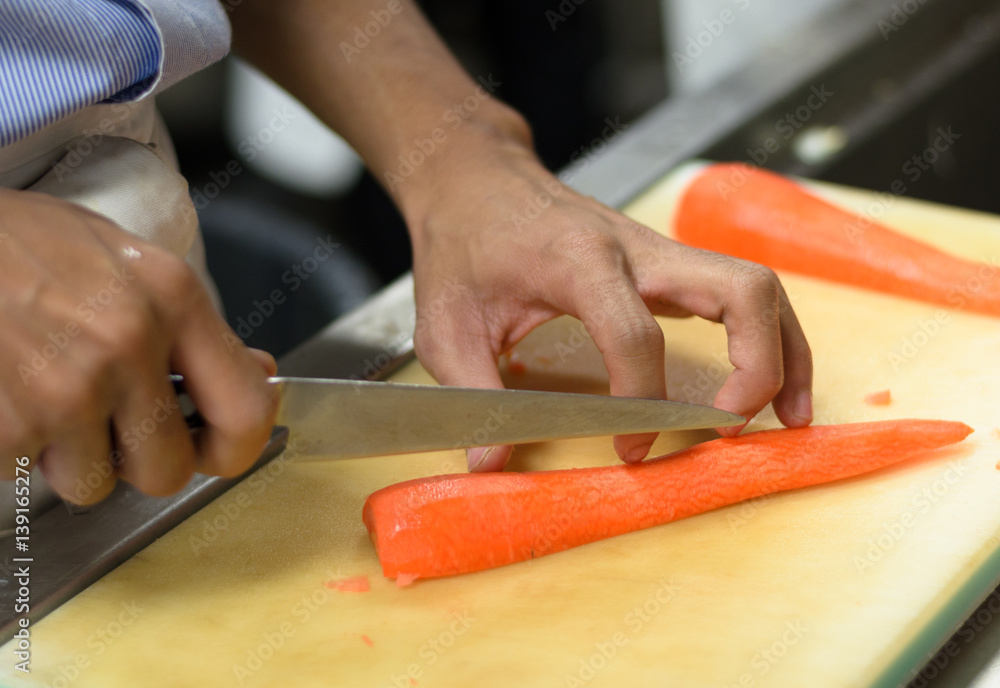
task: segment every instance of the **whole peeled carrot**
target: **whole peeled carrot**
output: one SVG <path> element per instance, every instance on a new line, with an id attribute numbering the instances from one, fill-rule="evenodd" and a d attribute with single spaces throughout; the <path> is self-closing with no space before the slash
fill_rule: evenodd
<path id="1" fill-rule="evenodd" d="M 702 171 L 685 191 L 675 218 L 675 237 L 683 243 L 756 262 L 777 270 L 788 270 L 815 277 L 989 315 L 1000 316 L 1000 266 L 967 261 L 899 233 L 868 218 L 861 218 L 818 198 L 787 178 L 746 165 L 714 164 Z"/>
<path id="2" fill-rule="evenodd" d="M 436 577 L 477 571 L 542 556 L 601 539 L 673 521 L 772 492 L 798 488 L 854 476 L 900 462 L 919 453 L 961 441 L 973 430 L 963 423 L 931 420 L 899 420 L 891 421 L 772 430 L 710 441 L 642 464 L 524 473 L 464 474 L 431 477 L 395 484 L 369 495 L 362 516 L 387 577 L 408 579 Z"/>

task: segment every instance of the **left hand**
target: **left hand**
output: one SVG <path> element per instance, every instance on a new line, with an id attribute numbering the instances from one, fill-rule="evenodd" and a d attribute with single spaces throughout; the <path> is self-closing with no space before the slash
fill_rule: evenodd
<path id="1" fill-rule="evenodd" d="M 808 345 L 778 277 L 766 267 L 679 244 L 568 188 L 542 167 L 528 147 L 507 141 L 477 147 L 477 155 L 454 155 L 436 162 L 422 220 L 409 223 L 413 239 L 417 313 L 416 351 L 424 366 L 444 385 L 502 388 L 497 359 L 539 324 L 565 313 L 580 319 L 604 356 L 613 396 L 666 399 L 663 334 L 653 315 L 680 317 L 694 315 L 726 325 L 730 360 L 735 367 L 715 399 L 715 406 L 751 418 L 772 400 L 779 419 L 789 427 L 808 425 L 812 418 L 811 395 L 812 363 Z M 470 471 L 502 470 L 512 447 L 477 447 L 468 451 Z M 625 462 L 642 461 L 656 437 L 655 433 L 615 437 L 614 447 Z M 735 435 L 741 428 L 723 428 L 721 434 Z M 530 206 L 544 209 L 531 220 Z"/>

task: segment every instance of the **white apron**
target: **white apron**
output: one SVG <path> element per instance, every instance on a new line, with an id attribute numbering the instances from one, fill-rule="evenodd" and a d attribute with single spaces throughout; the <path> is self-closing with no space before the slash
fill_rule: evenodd
<path id="1" fill-rule="evenodd" d="M 225 12 L 217 0 L 139 0 L 153 15 L 165 49 L 159 76 L 148 92 L 137 102 L 93 105 L 0 150 L 0 187 L 37 191 L 70 201 L 102 214 L 132 234 L 185 258 L 202 278 L 216 305 L 220 305 L 215 289 L 208 275 L 196 212 L 188 193 L 187 181 L 180 175 L 172 144 L 155 107 L 152 95 L 226 55 L 230 33 Z M 37 468 L 30 474 L 32 515 L 50 507 L 57 497 L 49 490 Z M 0 482 L 0 538 L 13 526 L 14 482 Z"/>

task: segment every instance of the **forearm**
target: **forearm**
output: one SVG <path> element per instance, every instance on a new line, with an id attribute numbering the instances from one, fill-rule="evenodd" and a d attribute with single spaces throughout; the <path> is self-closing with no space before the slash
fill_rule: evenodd
<path id="1" fill-rule="evenodd" d="M 415 5 L 407 0 L 245 0 L 232 14 L 235 50 L 276 80 L 352 144 L 393 197 L 412 226 L 420 222 L 437 176 L 433 171 L 455 166 L 456 151 L 462 157 L 485 146 L 512 146 L 530 150 L 530 132 L 522 117 L 494 97 L 489 80 L 476 81 L 464 72 Z"/>

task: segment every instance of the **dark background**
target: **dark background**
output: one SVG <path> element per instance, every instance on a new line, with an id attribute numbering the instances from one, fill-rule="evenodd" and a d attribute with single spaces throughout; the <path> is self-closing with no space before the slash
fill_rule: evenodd
<path id="1" fill-rule="evenodd" d="M 200 212 L 210 263 L 231 323 L 250 344 L 279 355 L 364 299 L 367 294 L 410 269 L 409 242 L 401 218 L 374 179 L 366 173 L 348 193 L 334 197 L 316 198 L 285 189 L 245 169 Z M 421 6 L 470 74 L 491 74 L 503 84 L 496 95 L 522 112 L 533 127 L 538 153 L 549 168 L 558 171 L 581 146 L 601 135 L 607 116 L 629 122 L 666 97 L 659 8 L 657 0 L 633 1 L 624 13 L 605 0 L 585 0 L 553 28 L 545 10 L 558 11 L 560 2 L 426 0 Z M 239 154 L 227 148 L 222 130 L 226 65 L 221 63 L 170 89 L 158 101 L 173 136 L 181 167 L 192 188 L 201 188 Z M 343 246 L 332 261 L 308 281 L 258 327 L 248 320 L 254 311 L 270 310 L 263 302 L 275 288 L 286 288 L 280 276 L 314 249 L 313 237 L 328 235 Z"/>

